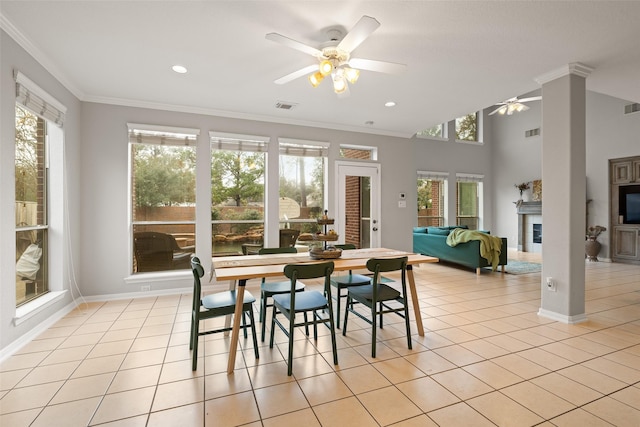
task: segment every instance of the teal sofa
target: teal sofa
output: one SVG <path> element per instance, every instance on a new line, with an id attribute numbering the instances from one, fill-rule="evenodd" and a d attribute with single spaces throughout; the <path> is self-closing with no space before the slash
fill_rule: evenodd
<path id="1" fill-rule="evenodd" d="M 453 228 L 468 228 L 465 226 L 460 227 L 452 226 L 450 227 L 413 227 L 413 252 L 435 257 L 439 258 L 442 261 L 453 263 L 476 269 L 476 273 L 480 274 L 482 267 L 491 267 L 490 263 L 480 255 L 480 241 L 475 240 L 459 244 L 454 247 L 449 246 L 446 242 L 448 235 Z M 503 274 L 507 261 L 507 238 L 501 238 L 502 242 L 500 256 L 498 265 L 500 265 Z"/>

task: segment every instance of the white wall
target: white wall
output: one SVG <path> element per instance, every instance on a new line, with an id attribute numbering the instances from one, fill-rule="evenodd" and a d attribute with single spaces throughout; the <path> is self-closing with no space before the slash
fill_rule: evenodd
<path id="1" fill-rule="evenodd" d="M 48 307 L 20 325 L 15 326 L 13 320 L 16 313 L 15 300 L 15 232 L 14 199 L 15 195 L 14 174 L 15 132 L 15 84 L 13 76 L 14 70 L 19 70 L 34 82 L 67 107 L 66 121 L 64 129 L 66 168 L 65 172 L 68 185 L 66 189 L 68 209 L 64 211 L 72 228 L 68 232 L 54 229 L 53 234 L 61 233 L 62 242 L 60 247 L 55 248 L 58 259 L 62 259 L 63 266 L 56 265 L 52 270 L 60 272 L 51 281 L 50 286 L 56 287 L 62 290 L 70 288 L 70 275 L 66 265 L 68 261 L 69 246 L 76 257 L 80 250 L 78 233 L 81 207 L 78 195 L 80 178 L 79 169 L 80 147 L 79 133 L 81 118 L 81 109 L 80 102 L 37 62 L 4 32 L 0 30 L 0 94 L 0 176 L 2 184 L 0 188 L 0 287 L 0 349 L 3 349 L 12 342 L 28 333 L 62 308 L 71 303 L 71 297 L 69 291 L 62 300 Z M 65 223 L 67 218 L 62 218 Z"/>
<path id="2" fill-rule="evenodd" d="M 494 194 L 495 230 L 497 234 L 508 238 L 508 245 L 514 249 L 517 245 L 517 214 L 513 202 L 519 198 L 519 193 L 514 184 L 541 178 L 542 136 L 525 138 L 524 132 L 541 126 L 541 109 L 544 102 L 532 102 L 527 112 L 510 116 L 490 115 L 491 131 L 489 138 L 496 144 L 493 151 L 494 161 L 493 177 L 494 181 Z M 624 107 L 630 102 L 597 93 L 587 91 L 586 106 L 586 161 L 587 199 L 592 199 L 589 208 L 588 225 L 603 225 L 609 229 L 609 191 L 608 160 L 621 157 L 640 155 L 640 113 L 623 115 Z M 602 244 L 601 258 L 610 259 L 609 230 L 598 239 Z M 542 181 L 542 199 L 544 204 L 544 187 L 553 184 Z M 539 91 L 527 95 L 539 95 Z M 530 189 L 525 196 L 531 197 Z"/>

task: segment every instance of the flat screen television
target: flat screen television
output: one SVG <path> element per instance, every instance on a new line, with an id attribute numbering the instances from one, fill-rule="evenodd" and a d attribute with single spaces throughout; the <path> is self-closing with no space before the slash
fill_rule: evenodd
<path id="1" fill-rule="evenodd" d="M 640 185 L 631 185 L 627 186 L 619 186 L 619 213 L 623 216 L 625 224 L 640 224 Z"/>

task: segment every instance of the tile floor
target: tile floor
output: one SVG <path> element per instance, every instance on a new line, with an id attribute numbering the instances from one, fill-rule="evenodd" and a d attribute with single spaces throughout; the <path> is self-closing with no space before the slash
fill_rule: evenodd
<path id="1" fill-rule="evenodd" d="M 300 330 L 296 335 L 294 377 L 286 376 L 286 339 L 278 332 L 276 348 L 260 347 L 260 360 L 255 360 L 250 339 L 242 339 L 234 375 L 225 374 L 229 340 L 220 333 L 202 338 L 197 371 L 191 372 L 189 348 L 190 294 L 93 303 L 79 307 L 0 365 L 0 423 L 3 427 L 36 426 L 290 426 L 496 426 L 640 426 L 640 266 L 587 262 L 587 322 L 575 325 L 562 324 L 536 315 L 540 302 L 540 274 L 514 275 L 484 272 L 479 278 L 471 271 L 438 264 L 414 269 L 426 333 L 424 337 L 413 334 L 413 351 L 406 348 L 402 319 L 389 317 L 379 336 L 377 359 L 370 358 L 370 330 L 362 321 L 350 320 L 348 337 L 338 336 L 339 366 L 333 366 L 328 330 L 324 329 L 318 341 L 308 340 Z M 257 295 L 258 283 L 250 283 L 248 288 Z M 519 253 L 514 255 L 529 259 L 537 255 Z"/>

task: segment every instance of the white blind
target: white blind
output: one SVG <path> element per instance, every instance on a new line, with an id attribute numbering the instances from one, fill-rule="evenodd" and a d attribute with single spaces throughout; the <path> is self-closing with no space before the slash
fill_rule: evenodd
<path id="1" fill-rule="evenodd" d="M 285 155 L 305 157 L 327 157 L 329 144 L 324 142 L 300 140 L 294 139 L 287 139 L 281 138 L 279 141 L 279 151 L 281 155 Z"/>
<path id="2" fill-rule="evenodd" d="M 459 182 L 481 182 L 483 181 L 484 175 L 472 174 L 467 174 L 459 173 L 461 174 L 456 174 L 456 180 Z"/>
<path id="3" fill-rule="evenodd" d="M 40 117 L 46 120 L 55 123 L 58 127 L 63 127 L 66 112 L 67 108 L 19 71 L 15 71 L 14 75 L 16 87 L 16 102 L 22 105 Z"/>
<path id="4" fill-rule="evenodd" d="M 447 180 L 449 176 L 449 173 L 444 172 L 426 171 L 418 171 L 417 173 L 418 179 L 428 179 L 442 181 Z"/>
<path id="5" fill-rule="evenodd" d="M 229 134 L 224 133 L 210 132 L 210 140 L 212 149 L 231 151 L 250 152 L 268 152 L 268 147 L 267 146 L 269 138 L 265 137 L 249 135 Z"/>
<path id="6" fill-rule="evenodd" d="M 199 133 L 199 129 L 174 127 L 155 125 L 128 123 L 128 128 L 129 142 L 133 143 L 182 146 L 195 146 Z"/>

